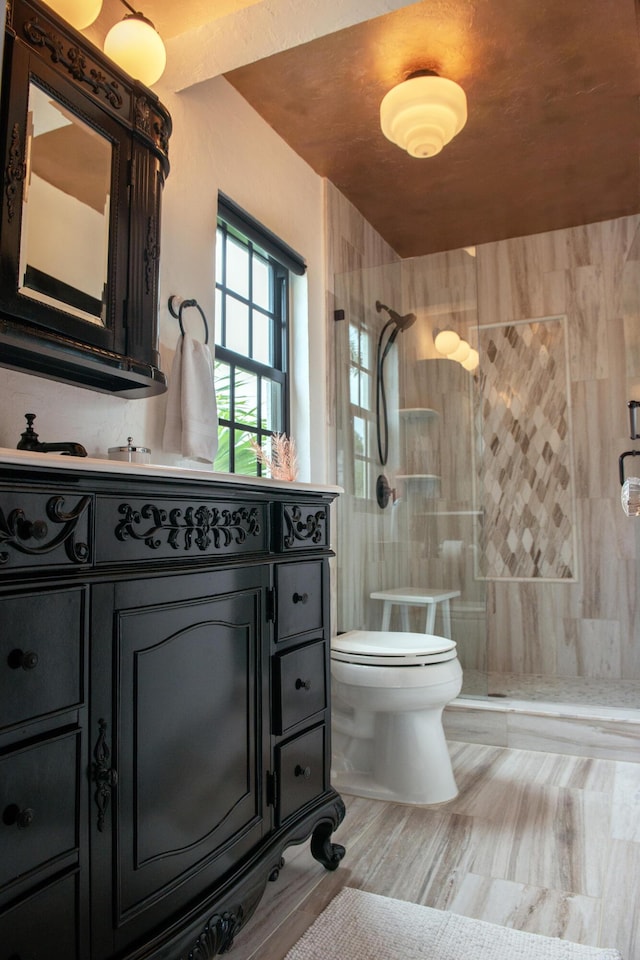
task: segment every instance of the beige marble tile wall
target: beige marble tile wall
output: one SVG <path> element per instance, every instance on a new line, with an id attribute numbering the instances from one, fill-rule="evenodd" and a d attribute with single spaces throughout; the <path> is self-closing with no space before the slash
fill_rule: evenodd
<path id="1" fill-rule="evenodd" d="M 451 328 L 470 341 L 477 326 L 476 266 L 473 251 L 457 250 L 402 262 L 404 300 L 417 315 L 417 323 L 408 331 L 401 357 L 401 404 L 409 408 L 431 408 L 435 415 L 421 425 L 417 416 L 404 425 L 407 457 L 402 472 L 420 472 L 420 430 L 427 443 L 422 469 L 439 477 L 431 498 L 417 480 L 404 483 L 409 530 L 410 586 L 460 590 L 461 597 L 452 604 L 452 631 L 464 669 L 485 670 L 485 583 L 477 577 L 480 518 L 474 471 L 474 420 L 476 400 L 474 377 L 457 363 L 445 359 L 436 351 L 433 340 L 438 329 Z M 421 612 L 413 611 L 413 629 L 423 629 Z"/>
<path id="2" fill-rule="evenodd" d="M 490 671 L 640 682 L 640 623 L 638 617 L 638 522 L 627 519 L 621 509 L 617 456 L 630 446 L 626 406 L 640 377 L 639 323 L 640 317 L 639 217 L 633 217 L 480 246 L 477 251 L 479 326 L 560 315 L 567 316 L 570 394 L 573 425 L 578 550 L 576 583 L 506 582 L 491 581 L 488 585 L 488 665 Z"/>
<path id="3" fill-rule="evenodd" d="M 336 480 L 345 490 L 335 505 L 333 538 L 337 553 L 334 569 L 332 605 L 333 629 L 374 628 L 378 625 L 378 612 L 369 595 L 391 571 L 402 569 L 408 561 L 406 553 L 398 548 L 397 514 L 380 511 L 372 495 L 366 499 L 356 495 L 354 488 L 354 441 L 353 424 L 348 414 L 350 382 L 350 323 L 359 327 L 370 346 L 369 365 L 373 362 L 376 339 L 384 321 L 374 307 L 378 299 L 400 310 L 401 278 L 397 266 L 399 258 L 333 185 L 326 180 L 325 191 L 327 233 L 327 314 L 329 318 L 327 345 L 327 368 L 330 378 L 327 391 L 329 398 L 328 425 L 338 440 L 332 447 L 337 454 L 334 468 Z M 390 439 L 390 456 L 397 461 L 397 429 Z M 367 436 L 371 457 L 375 457 L 375 437 L 370 431 Z M 368 482 L 371 488 L 376 479 L 374 465 L 368 466 Z M 345 320 L 332 322 L 337 309 L 345 311 Z M 388 364 L 388 376 L 397 378 L 397 367 Z M 374 402 L 374 395 L 370 394 L 369 405 Z M 397 422 L 397 414 L 389 422 Z"/>
<path id="4" fill-rule="evenodd" d="M 501 322 L 479 327 L 478 343 L 482 361 L 477 374 L 482 401 L 481 437 L 483 453 L 477 464 L 478 480 L 485 516 L 481 554 L 483 574 L 492 579 L 531 580 L 574 580 L 577 576 L 575 503 L 567 329 L 566 315 L 530 320 Z"/>
<path id="5" fill-rule="evenodd" d="M 465 626 L 467 667 L 489 670 L 498 694 L 500 673 L 640 682 L 640 553 L 640 526 L 622 513 L 617 465 L 619 454 L 630 447 L 626 401 L 640 397 L 640 218 L 634 217 L 478 246 L 475 259 L 463 250 L 400 262 L 332 185 L 327 184 L 329 270 L 328 310 L 340 307 L 333 273 L 341 275 L 342 298 L 348 273 L 349 302 L 362 317 L 382 297 L 401 312 L 416 311 L 419 321 L 398 339 L 398 373 L 402 387 L 399 407 L 440 406 L 444 415 L 432 453 L 445 486 L 434 504 L 437 521 L 396 507 L 395 535 L 406 530 L 412 539 L 406 566 L 375 503 L 359 512 L 347 498 L 341 498 L 339 525 L 347 554 L 341 559 L 350 621 L 338 626 L 376 626 L 377 614 L 366 601 L 371 588 L 396 585 L 406 575 L 415 584 L 448 585 L 456 575 L 473 603 L 481 604 L 487 590 L 487 639 Z M 435 328 L 450 325 L 469 338 L 475 328 L 553 316 L 567 316 L 569 386 L 572 416 L 578 578 L 576 582 L 482 581 L 476 577 L 477 564 L 466 561 L 456 570 L 445 566 L 433 548 L 447 541 L 477 542 L 461 514 L 450 518 L 456 507 L 480 506 L 477 491 L 465 483 L 472 469 L 477 431 L 456 428 L 475 415 L 466 378 L 457 384 L 447 369 L 451 361 L 437 361 L 432 337 Z M 393 437 L 390 472 L 403 473 L 401 433 Z M 328 369 L 335 375 L 335 343 L 331 337 Z M 470 470 L 459 472 L 459 463 L 467 463 Z M 398 483 L 399 494 L 410 497 Z"/>

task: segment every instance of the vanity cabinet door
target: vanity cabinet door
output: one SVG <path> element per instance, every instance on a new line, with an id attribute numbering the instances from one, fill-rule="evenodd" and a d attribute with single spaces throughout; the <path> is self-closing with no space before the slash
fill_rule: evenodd
<path id="1" fill-rule="evenodd" d="M 267 565 L 247 569 L 140 580 L 115 585 L 111 660 L 119 696 L 112 717 L 94 717 L 106 732 L 104 742 L 117 778 L 102 825 L 98 809 L 94 808 L 95 846 L 108 858 L 107 848 L 118 852 L 110 864 L 113 929 L 99 956 L 110 956 L 166 920 L 174 912 L 195 901 L 257 845 L 270 826 L 262 775 L 269 759 L 264 744 L 269 715 L 268 638 L 265 621 L 265 601 L 270 578 Z M 104 861 L 95 859 L 97 890 L 103 882 Z M 105 924 L 104 903 L 97 904 Z M 98 600 L 95 616 L 102 617 Z"/>

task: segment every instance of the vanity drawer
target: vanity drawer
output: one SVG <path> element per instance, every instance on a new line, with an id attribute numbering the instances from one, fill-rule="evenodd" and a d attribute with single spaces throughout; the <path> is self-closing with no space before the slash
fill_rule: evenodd
<path id="1" fill-rule="evenodd" d="M 289 563 L 276 566 L 276 640 L 281 641 L 296 636 L 321 631 L 323 627 L 324 599 L 325 565 L 323 561 L 310 561 L 299 563 Z"/>
<path id="2" fill-rule="evenodd" d="M 91 545 L 90 541 L 92 497 L 75 491 L 59 493 L 53 491 L 27 492 L 18 489 L 11 491 L 0 491 L 0 562 L 5 573 L 28 568 L 63 566 L 85 566 L 91 561 Z"/>
<path id="3" fill-rule="evenodd" d="M 329 505 L 321 502 L 291 502 L 274 504 L 275 515 L 274 522 L 276 533 L 276 549 L 280 552 L 289 552 L 297 550 L 308 550 L 314 548 L 329 547 Z"/>
<path id="4" fill-rule="evenodd" d="M 19 749 L 0 758 L 0 887 L 9 882 L 55 860 L 61 863 L 64 856 L 73 852 L 77 845 L 76 816 L 80 737 L 76 732 L 64 736 Z"/>
<path id="5" fill-rule="evenodd" d="M 0 597 L 0 729 L 62 710 L 78 706 L 83 701 L 83 657 L 85 629 L 86 587 Z"/>
<path id="6" fill-rule="evenodd" d="M 327 788 L 325 773 L 325 759 L 326 743 L 325 726 L 321 725 L 276 747 L 276 766 L 278 785 L 278 819 L 280 824 Z"/>
<path id="7" fill-rule="evenodd" d="M 0 915 L 0 960 L 75 960 L 79 960 L 78 943 L 76 929 L 78 914 L 76 890 L 77 877 L 68 876 L 25 900 L 12 909 Z"/>
<path id="8" fill-rule="evenodd" d="M 124 496 L 116 498 L 108 497 L 100 498 L 97 506 L 98 562 L 156 561 L 166 559 L 171 561 L 255 554 L 268 553 L 270 531 L 268 505 L 261 502 L 239 502 L 212 500 L 184 500 L 137 498 Z"/>
<path id="9" fill-rule="evenodd" d="M 326 708 L 325 643 L 320 641 L 275 656 L 273 660 L 274 700 L 273 732 L 277 735 L 282 735 L 301 722 Z"/>

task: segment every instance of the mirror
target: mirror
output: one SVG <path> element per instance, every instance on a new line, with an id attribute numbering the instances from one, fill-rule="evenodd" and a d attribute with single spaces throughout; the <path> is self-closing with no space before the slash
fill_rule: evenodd
<path id="1" fill-rule="evenodd" d="M 11 0 L 6 25 L 0 120 L 0 154 L 3 164 L 0 191 L 0 365 L 127 398 L 151 396 L 166 390 L 166 377 L 159 367 L 158 308 L 161 194 L 169 170 L 168 149 L 172 119 L 154 93 L 126 74 L 40 0 Z"/>
<path id="2" fill-rule="evenodd" d="M 22 226 L 20 248 L 19 293 L 64 310 L 83 320 L 104 325 L 106 318 L 106 288 L 108 273 L 109 214 L 112 153 L 111 143 L 35 83 L 30 81 L 28 99 L 26 169 L 23 197 Z"/>

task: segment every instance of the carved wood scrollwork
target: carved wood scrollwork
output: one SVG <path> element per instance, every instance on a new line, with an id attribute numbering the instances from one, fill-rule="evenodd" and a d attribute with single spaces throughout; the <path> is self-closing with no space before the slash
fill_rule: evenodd
<path id="1" fill-rule="evenodd" d="M 228 546 L 233 542 L 240 545 L 250 536 L 257 536 L 261 534 L 260 517 L 257 508 L 240 508 L 233 510 L 203 507 L 189 507 L 183 511 L 177 508 L 168 511 L 153 504 L 145 504 L 140 511 L 129 504 L 124 503 L 118 508 L 123 517 L 115 530 L 115 536 L 122 541 L 130 539 L 143 542 L 153 550 L 162 546 L 164 533 L 168 545 L 174 549 L 180 549 L 181 543 L 184 550 L 190 550 L 194 545 L 201 551 L 206 551 L 212 544 L 215 549 Z M 152 521 L 141 530 L 137 529 L 147 520 Z"/>
<path id="2" fill-rule="evenodd" d="M 21 554 L 36 556 L 49 553 L 63 543 L 68 560 L 74 563 L 85 563 L 89 557 L 89 547 L 87 543 L 75 539 L 76 528 L 91 499 L 88 495 L 81 498 L 71 511 L 63 511 L 64 496 L 50 497 L 46 505 L 46 515 L 49 521 L 59 526 L 51 537 L 47 523 L 42 520 L 29 521 L 23 509 L 18 508 L 10 511 L 7 515 L 0 509 L 0 547 L 12 547 Z M 0 565 L 8 562 L 10 557 L 9 551 L 2 549 L 0 553 Z M 30 540 L 36 541 L 33 545 Z"/>
<path id="3" fill-rule="evenodd" d="M 52 61 L 61 64 L 77 82 L 84 83 L 90 86 L 94 94 L 102 94 L 114 109 L 120 109 L 123 104 L 123 98 L 120 92 L 120 87 L 117 81 L 108 79 L 105 74 L 94 68 L 87 71 L 87 62 L 81 50 L 75 45 L 70 46 L 65 53 L 63 40 L 56 33 L 47 31 L 40 23 L 37 17 L 24 23 L 24 32 L 31 45 L 49 48 Z"/>
<path id="4" fill-rule="evenodd" d="M 181 960 L 210 960 L 219 953 L 227 952 L 231 948 L 235 935 L 243 925 L 244 915 L 242 907 L 238 907 L 236 911 L 226 911 L 221 914 L 214 914 L 207 923 L 203 931 L 198 937 L 192 949 Z"/>
<path id="5" fill-rule="evenodd" d="M 99 727 L 99 735 L 94 750 L 94 762 L 92 768 L 92 779 L 96 786 L 94 797 L 98 809 L 97 826 L 98 831 L 103 832 L 112 789 L 117 785 L 117 771 L 110 766 L 111 753 L 106 738 L 107 723 L 103 718 L 98 721 Z"/>
<path id="6" fill-rule="evenodd" d="M 26 166 L 20 142 L 19 124 L 15 123 L 12 129 L 9 153 L 9 162 L 5 172 L 5 189 L 7 200 L 7 218 L 9 223 L 11 223 L 15 214 L 15 200 L 19 182 L 23 181 L 26 175 Z"/>
<path id="7" fill-rule="evenodd" d="M 155 275 L 155 263 L 159 256 L 160 251 L 159 247 L 157 225 L 155 218 L 150 216 L 147 223 L 146 241 L 144 253 L 145 267 L 145 289 L 148 296 L 152 291 L 153 280 Z"/>
<path id="8" fill-rule="evenodd" d="M 305 516 L 298 505 L 290 507 L 285 506 L 283 513 L 287 532 L 284 537 L 284 546 L 289 549 L 295 546 L 296 541 L 305 542 L 310 541 L 315 544 L 324 542 L 326 535 L 326 526 L 327 514 L 325 509 L 309 513 Z"/>

